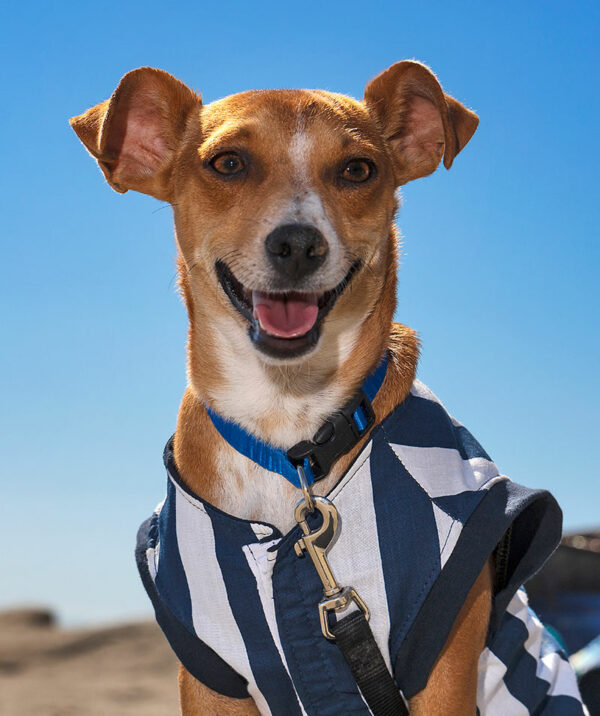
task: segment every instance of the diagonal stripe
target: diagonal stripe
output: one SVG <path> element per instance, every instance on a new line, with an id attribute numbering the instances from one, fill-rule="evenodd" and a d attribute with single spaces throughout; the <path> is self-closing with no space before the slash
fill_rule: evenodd
<path id="1" fill-rule="evenodd" d="M 527 596 L 524 589 L 519 589 L 508 606 L 507 611 L 524 624 L 528 632 L 528 636 L 523 646 L 537 662 L 536 677 L 548 683 L 547 692 L 549 696 L 564 695 L 579 699 L 579 693 L 574 672 L 567 660 L 561 657 L 559 645 L 550 638 L 543 625 L 529 607 Z"/>
<path id="2" fill-rule="evenodd" d="M 506 673 L 506 665 L 492 652 L 487 647 L 480 656 L 478 670 L 478 682 L 477 705 L 483 716 L 530 716 L 530 710 L 526 707 L 510 693 L 504 681 Z"/>
<path id="3" fill-rule="evenodd" d="M 370 460 L 374 508 L 376 514 L 379 546 L 389 611 L 395 619 L 392 623 L 390 638 L 391 659 L 395 660 L 396 654 L 430 587 L 439 575 L 441 566 L 437 527 L 430 498 L 419 484 L 412 478 L 379 432 L 373 439 L 374 445 Z M 415 558 L 418 558 L 419 570 L 414 570 Z M 397 674 L 398 679 L 402 679 L 402 674 Z"/>
<path id="4" fill-rule="evenodd" d="M 434 393 L 431 389 L 419 380 L 415 379 L 412 386 L 410 391 L 411 395 L 440 404 L 441 406 L 441 401 Z"/>
<path id="5" fill-rule="evenodd" d="M 407 469 L 431 497 L 437 497 L 457 494 L 466 490 L 476 491 L 487 485 L 489 481 L 498 476 L 498 470 L 495 464 L 481 457 L 464 460 L 455 448 L 433 447 L 416 447 L 409 445 L 392 443 L 391 447 Z"/>
<path id="6" fill-rule="evenodd" d="M 484 489 L 479 491 L 467 491 L 457 494 L 439 497 L 433 499 L 434 504 L 456 520 L 464 524 L 486 494 Z"/>
<path id="7" fill-rule="evenodd" d="M 444 566 L 449 556 L 452 552 L 460 536 L 462 527 L 462 523 L 456 520 L 433 502 L 432 507 L 438 533 L 438 538 L 440 546 L 440 552 L 441 566 Z"/>
<path id="8" fill-rule="evenodd" d="M 529 709 L 530 713 L 549 714 L 581 714 L 582 710 L 572 672 L 572 683 L 568 694 L 557 693 L 553 695 L 546 679 L 540 678 L 539 653 L 542 642 L 542 625 L 537 626 L 530 617 L 530 613 L 523 590 L 519 590 L 511 601 L 496 636 L 490 645 L 490 649 L 507 667 L 504 683 L 512 695 Z M 546 668 L 562 666 L 552 662 L 548 653 L 544 658 Z M 568 680 L 565 672 L 560 678 L 565 686 Z M 552 674 L 552 683 L 557 678 L 557 674 Z M 570 668 L 566 662 L 562 662 L 565 668 Z M 562 709 L 558 711 L 558 703 Z"/>
<path id="9" fill-rule="evenodd" d="M 456 449 L 464 459 L 480 457 L 490 461 L 489 457 L 483 448 L 467 430 L 462 425 L 456 425 L 440 403 L 426 398 L 419 397 L 414 391 L 407 398 L 384 422 L 389 441 L 395 443 L 417 447 L 434 447 Z"/>

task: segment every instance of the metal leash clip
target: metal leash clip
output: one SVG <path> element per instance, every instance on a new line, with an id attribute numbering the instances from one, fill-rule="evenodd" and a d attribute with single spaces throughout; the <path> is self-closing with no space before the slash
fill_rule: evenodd
<path id="1" fill-rule="evenodd" d="M 313 496 L 307 484 L 304 499 L 297 504 L 295 511 L 295 517 L 304 535 L 294 545 L 297 556 L 303 557 L 306 550 L 322 582 L 324 591 L 323 598 L 318 605 L 319 616 L 322 632 L 327 639 L 336 640 L 329 627 L 329 612 L 346 609 L 353 601 L 369 620 L 370 615 L 366 605 L 353 587 L 343 587 L 338 584 L 326 559 L 326 553 L 337 537 L 339 526 L 339 516 L 336 508 L 331 501 L 323 497 Z M 306 520 L 307 515 L 317 510 L 323 518 L 320 526 L 313 531 Z"/>
<path id="2" fill-rule="evenodd" d="M 315 510 L 315 507 L 313 499 L 312 490 L 311 486 L 308 482 L 302 465 L 298 464 L 296 469 L 299 478 L 300 486 L 303 492 L 305 502 L 308 508 L 308 512 L 312 514 Z"/>

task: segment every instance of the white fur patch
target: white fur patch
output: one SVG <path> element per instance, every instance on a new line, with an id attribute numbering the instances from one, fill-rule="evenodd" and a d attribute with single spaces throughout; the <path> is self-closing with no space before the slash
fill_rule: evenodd
<path id="1" fill-rule="evenodd" d="M 309 170 L 311 155 L 314 148 L 313 137 L 304 129 L 299 129 L 293 136 L 289 146 L 289 155 L 292 166 L 294 182 L 290 185 L 294 188 L 288 199 L 281 203 L 271 215 L 265 217 L 274 228 L 280 225 L 290 223 L 297 223 L 306 224 L 314 227 L 320 231 L 329 245 L 329 255 L 324 267 L 318 272 L 322 277 L 326 274 L 326 281 L 331 275 L 332 286 L 344 277 L 338 275 L 340 266 L 343 262 L 343 248 L 319 195 L 311 184 Z"/>
<path id="2" fill-rule="evenodd" d="M 300 179 L 307 183 L 308 181 L 307 162 L 311 153 L 313 144 L 312 139 L 304 130 L 298 130 L 294 135 L 291 141 L 289 149 L 289 155 L 295 171 Z"/>
<path id="3" fill-rule="evenodd" d="M 214 322 L 218 332 L 216 350 L 220 356 L 222 373 L 226 378 L 225 385 L 220 386 L 219 391 L 210 395 L 218 412 L 233 419 L 248 430 L 256 431 L 256 423 L 263 417 L 277 416 L 278 420 L 268 438 L 269 442 L 280 447 L 288 447 L 303 439 L 310 439 L 326 417 L 338 407 L 343 393 L 343 386 L 332 386 L 319 390 L 321 371 L 314 370 L 314 380 L 308 379 L 305 394 L 299 397 L 295 391 L 285 391 L 282 386 L 283 381 L 274 381 L 269 378 L 264 359 L 250 343 L 246 327 L 229 320 L 218 319 Z M 321 355 L 320 362 L 327 363 L 327 357 Z M 335 362 L 337 367 L 339 359 L 336 355 Z M 283 373 L 287 368 L 281 367 Z"/>

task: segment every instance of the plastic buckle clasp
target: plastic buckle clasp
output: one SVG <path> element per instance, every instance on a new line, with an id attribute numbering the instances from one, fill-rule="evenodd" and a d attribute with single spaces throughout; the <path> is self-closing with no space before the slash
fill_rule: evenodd
<path id="1" fill-rule="evenodd" d="M 369 430 L 375 422 L 375 415 L 370 401 L 364 391 L 360 390 L 342 409 L 330 417 L 316 433 L 311 441 L 303 441 L 295 445 L 287 451 L 288 459 L 296 466 L 303 463 L 307 458 L 315 480 L 321 479 L 328 474 L 334 462 L 342 455 L 352 449 Z"/>

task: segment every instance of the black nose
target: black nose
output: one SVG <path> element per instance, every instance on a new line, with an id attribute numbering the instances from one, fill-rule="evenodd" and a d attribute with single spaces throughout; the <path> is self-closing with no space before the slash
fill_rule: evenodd
<path id="1" fill-rule="evenodd" d="M 327 242 L 321 233 L 313 227 L 299 224 L 291 224 L 278 227 L 269 234 L 265 241 L 266 252 L 270 261 L 277 271 L 288 279 L 299 280 L 317 270 L 324 263 L 328 250 Z"/>

